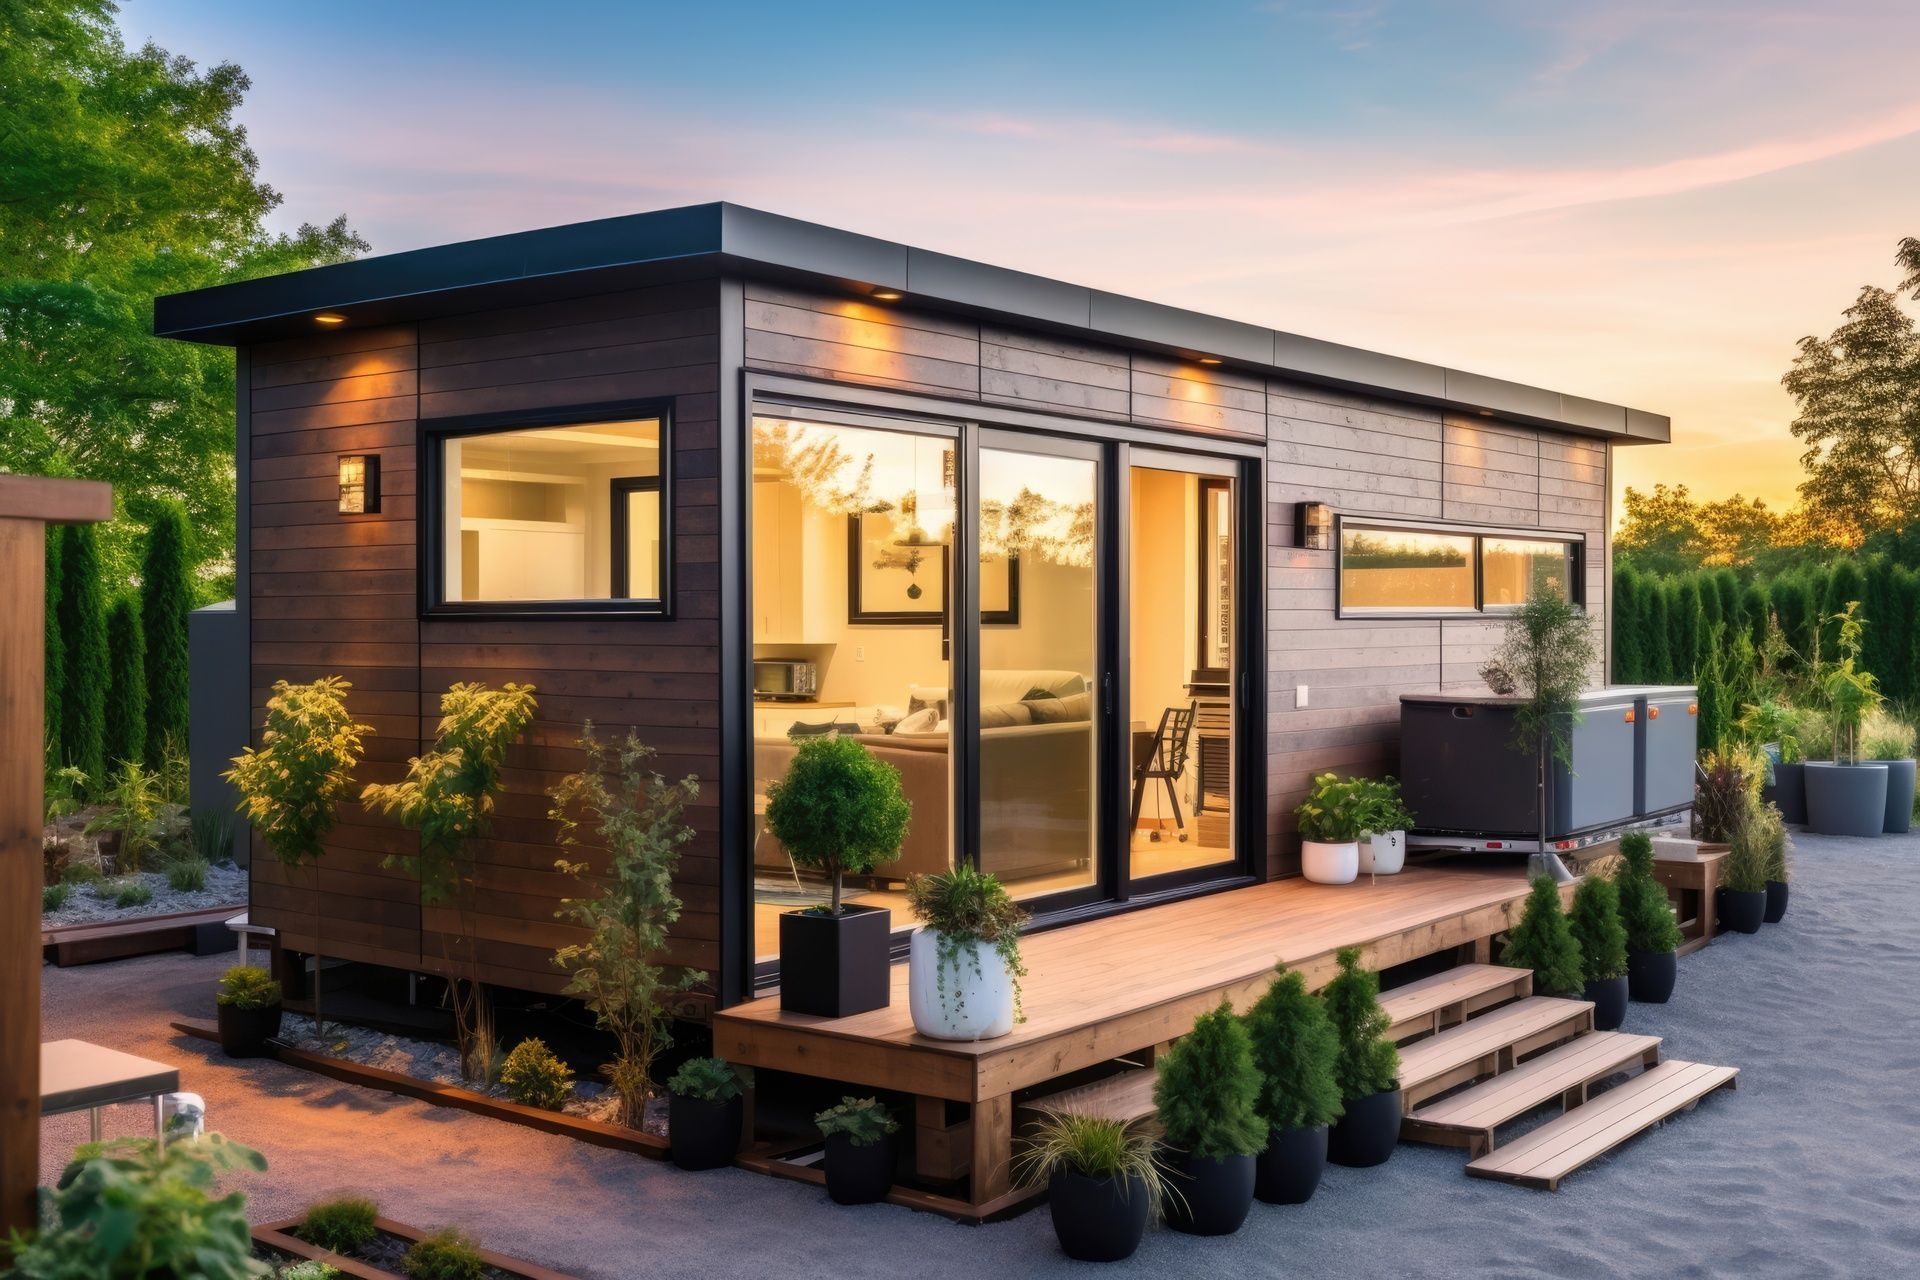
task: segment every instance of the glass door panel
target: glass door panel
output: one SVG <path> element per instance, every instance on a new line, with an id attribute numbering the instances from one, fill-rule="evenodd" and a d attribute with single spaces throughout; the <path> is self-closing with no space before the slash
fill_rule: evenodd
<path id="1" fill-rule="evenodd" d="M 1231 474 L 1202 474 L 1153 457 L 1157 465 L 1131 465 L 1128 474 L 1129 528 L 1126 540 L 1129 602 L 1127 691 L 1129 759 L 1128 834 L 1129 874 L 1134 882 L 1213 869 L 1236 860 L 1233 815 L 1236 717 L 1234 693 L 1238 623 L 1237 487 Z"/>
<path id="2" fill-rule="evenodd" d="M 998 876 L 1016 898 L 1029 899 L 1092 889 L 1101 883 L 1099 848 L 1099 742 L 1102 723 L 1099 451 L 1036 441 L 1031 448 L 981 447 L 978 456 L 978 844 L 981 868 Z"/>

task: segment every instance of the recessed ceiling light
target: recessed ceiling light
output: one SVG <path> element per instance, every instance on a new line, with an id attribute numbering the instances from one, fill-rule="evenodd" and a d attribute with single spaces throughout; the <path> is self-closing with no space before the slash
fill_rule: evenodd
<path id="1" fill-rule="evenodd" d="M 1494 415 L 1492 410 L 1484 408 L 1478 411 L 1481 417 L 1482 416 L 1490 417 Z"/>
<path id="2" fill-rule="evenodd" d="M 327 327 L 337 327 L 346 323 L 347 317 L 339 313 L 327 312 L 315 313 L 313 318 L 315 323 Z"/>
<path id="3" fill-rule="evenodd" d="M 894 301 L 899 300 L 904 296 L 902 291 L 885 288 L 875 288 L 870 295 L 873 299 L 881 301 Z"/>

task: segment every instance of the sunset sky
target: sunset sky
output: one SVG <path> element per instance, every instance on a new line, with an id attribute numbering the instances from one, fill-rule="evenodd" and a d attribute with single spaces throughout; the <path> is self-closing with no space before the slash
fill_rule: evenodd
<path id="1" fill-rule="evenodd" d="M 1920 5 L 1911 0 L 1490 0 L 1420 3 L 950 4 L 330 3 L 323 8 L 218 0 L 129 0 L 121 28 L 200 62 L 238 61 L 256 81 L 243 113 L 267 179 L 286 194 L 283 225 L 346 213 L 379 252 L 671 205 L 725 199 L 1081 283 L 1662 412 L 1674 418 L 1673 446 L 1622 451 L 1621 484 L 1683 481 L 1704 497 L 1740 491 L 1786 505 L 1798 479 L 1791 404 L 1777 383 L 1803 333 L 1828 333 L 1862 284 L 1893 285 L 1896 239 L 1920 233 Z"/>

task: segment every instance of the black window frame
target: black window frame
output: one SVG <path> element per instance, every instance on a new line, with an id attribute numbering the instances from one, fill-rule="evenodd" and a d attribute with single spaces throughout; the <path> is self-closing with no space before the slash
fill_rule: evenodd
<path id="1" fill-rule="evenodd" d="M 612 616 L 671 620 L 674 615 L 674 494 L 673 403 L 671 399 L 628 399 L 489 413 L 420 419 L 416 442 L 421 494 L 416 515 L 420 617 L 424 618 L 507 619 Z M 445 598 L 444 441 L 524 430 L 599 422 L 646 420 L 659 421 L 659 472 L 657 477 L 637 477 L 660 491 L 661 551 L 659 599 L 640 600 L 612 598 L 579 600 L 501 601 L 451 601 Z M 621 509 L 609 512 L 609 523 L 624 533 L 625 512 Z M 610 593 L 616 580 L 610 564 Z M 624 568 L 623 553 L 617 567 Z"/>
<path id="2" fill-rule="evenodd" d="M 1572 548 L 1569 591 L 1572 604 L 1586 612 L 1586 550 L 1588 535 L 1581 531 L 1430 520 L 1413 520 L 1335 513 L 1333 534 L 1335 618 L 1374 621 L 1400 619 L 1417 621 L 1501 618 L 1521 607 L 1513 604 L 1488 604 L 1485 598 L 1484 545 L 1487 538 L 1560 543 Z M 1472 538 L 1473 607 L 1391 609 L 1347 606 L 1344 597 L 1344 534 L 1347 528 Z"/>

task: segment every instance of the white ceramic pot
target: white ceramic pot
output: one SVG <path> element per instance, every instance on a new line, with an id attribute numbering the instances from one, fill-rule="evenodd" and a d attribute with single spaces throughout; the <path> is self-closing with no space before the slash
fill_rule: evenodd
<path id="1" fill-rule="evenodd" d="M 1302 841 L 1302 872 L 1305 878 L 1316 883 L 1331 884 L 1346 884 L 1355 881 L 1359 870 L 1359 847 L 1357 842 L 1325 843 L 1313 841 Z"/>
<path id="2" fill-rule="evenodd" d="M 909 962 L 909 998 L 911 1018 L 917 1031 L 928 1038 L 968 1041 L 991 1039 L 1007 1035 L 1014 1026 L 1015 1011 L 1013 978 L 994 945 L 976 940 L 960 944 L 958 953 L 942 964 L 937 933 L 922 927 L 911 936 Z"/>
<path id="3" fill-rule="evenodd" d="M 1373 874 L 1390 875 L 1399 873 L 1405 866 L 1406 838 L 1404 830 L 1385 831 L 1371 834 L 1360 843 L 1358 851 L 1358 869 L 1361 874 Z"/>

